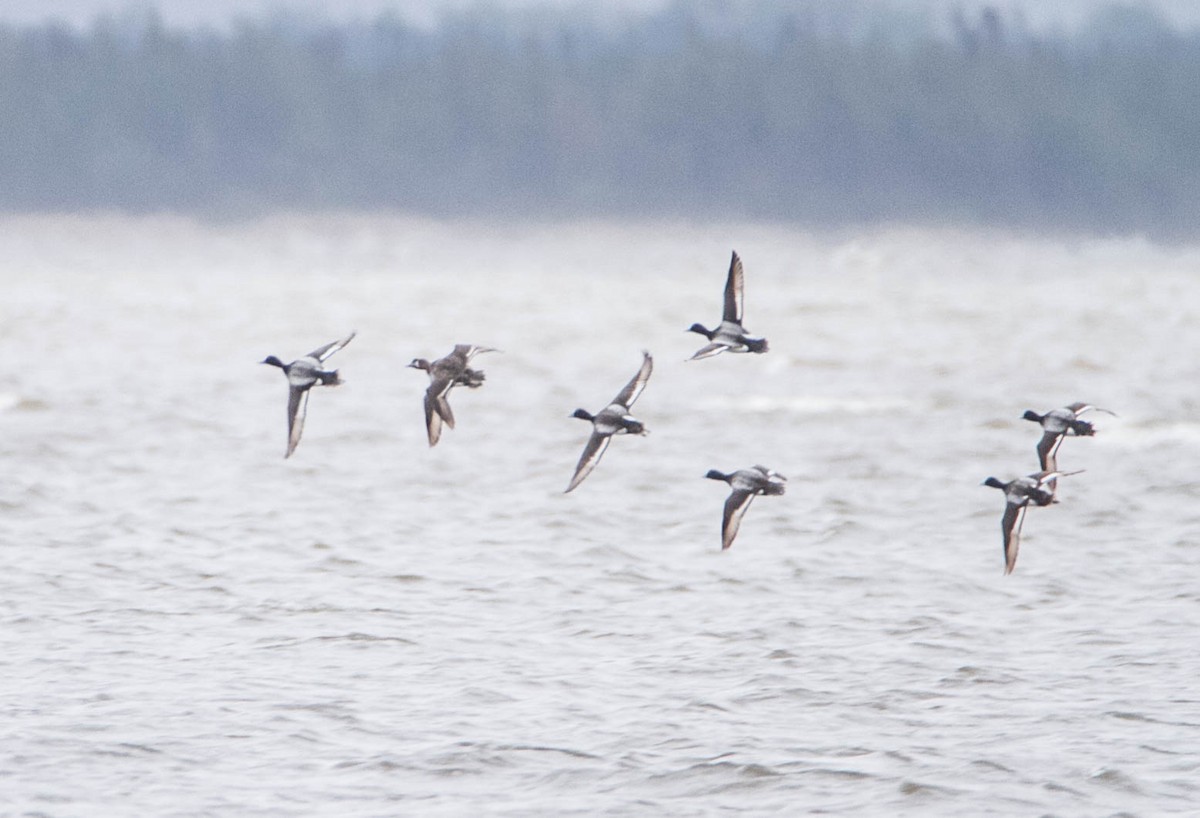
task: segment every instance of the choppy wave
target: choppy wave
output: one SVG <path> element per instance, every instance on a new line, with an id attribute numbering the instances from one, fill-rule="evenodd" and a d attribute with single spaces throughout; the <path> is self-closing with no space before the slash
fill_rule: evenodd
<path id="1" fill-rule="evenodd" d="M 1195 471 L 1194 361 L 1178 350 L 1200 348 L 1198 255 L 1137 244 L 1071 246 L 988 234 L 893 232 L 844 240 L 757 226 L 591 226 L 571 231 L 341 215 L 223 226 L 119 217 L 21 220 L 21 258 L 0 257 L 0 275 L 23 282 L 0 305 L 7 341 L 24 355 L 18 378 L 0 396 L 0 543 L 7 558 L 0 638 L 7 708 L 3 805 L 15 814 L 376 815 L 1195 814 L 1200 798 L 1191 760 L 1200 734 L 1194 652 L 1200 532 Z M 1028 514 L 1017 573 L 1002 576 L 999 494 L 979 481 L 1032 472 L 1038 430 L 1019 416 L 1081 398 L 1115 409 L 1094 437 L 1066 441 L 1059 464 L 1084 471 L 1061 489 L 1060 503 Z M 497 345 L 484 388 L 453 397 L 458 422 L 431 451 L 423 430 L 424 377 L 403 364 L 461 341 Z M 656 373 L 636 408 L 652 434 L 616 440 L 595 472 L 571 495 L 562 494 L 587 433 L 570 409 L 602 406 L 630 377 L 644 347 L 655 352 Z M 286 385 L 261 357 L 301 353 L 352 328 L 360 335 L 337 359 L 348 384 L 312 395 L 304 439 L 294 459 L 283 461 Z M 730 244 L 747 263 L 747 310 L 772 352 L 683 363 L 696 346 L 682 328 L 716 312 Z M 756 499 L 731 550 L 719 550 L 724 487 L 700 475 L 760 461 L 789 475 L 787 495 Z"/>

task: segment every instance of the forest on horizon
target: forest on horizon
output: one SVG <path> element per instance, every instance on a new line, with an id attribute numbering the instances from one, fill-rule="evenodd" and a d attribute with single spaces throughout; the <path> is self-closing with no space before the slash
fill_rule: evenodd
<path id="1" fill-rule="evenodd" d="M 881 13 L 849 23 L 777 0 L 746 4 L 679 4 L 618 22 L 480 8 L 450 16 L 435 28 L 421 28 L 392 17 L 346 26 L 281 20 L 243 21 L 226 31 L 170 29 L 155 18 L 101 19 L 84 29 L 51 24 L 0 28 L 0 209 L 10 212 L 113 209 L 235 215 L 280 209 L 390 209 L 438 215 L 689 217 L 792 221 L 817 225 L 861 225 L 887 221 L 1194 237 L 1200 210 L 1200 32 L 1173 28 L 1147 11 L 1118 5 L 1100 7 L 1089 24 L 1071 31 L 1034 31 L 992 10 L 931 21 Z"/>

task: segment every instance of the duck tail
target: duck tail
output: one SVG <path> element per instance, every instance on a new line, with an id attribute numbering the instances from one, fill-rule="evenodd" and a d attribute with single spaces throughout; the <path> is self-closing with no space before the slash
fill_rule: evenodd
<path id="1" fill-rule="evenodd" d="M 1093 426 L 1090 422 L 1076 419 L 1070 422 L 1070 430 L 1077 436 L 1094 436 L 1095 430 Z"/>
<path id="2" fill-rule="evenodd" d="M 769 349 L 768 341 L 765 338 L 757 339 L 750 338 L 745 341 L 746 345 L 750 352 L 755 353 L 766 353 Z"/>
<path id="3" fill-rule="evenodd" d="M 645 435 L 648 431 L 642 422 L 631 418 L 626 418 L 621 421 L 622 426 L 628 434 Z"/>
<path id="4" fill-rule="evenodd" d="M 319 372 L 318 376 L 322 384 L 328 386 L 335 385 L 339 385 L 343 383 L 338 370 L 335 370 L 330 372 Z"/>

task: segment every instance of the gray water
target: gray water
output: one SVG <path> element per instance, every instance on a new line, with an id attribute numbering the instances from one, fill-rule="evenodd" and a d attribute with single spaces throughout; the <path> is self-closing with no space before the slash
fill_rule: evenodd
<path id="1" fill-rule="evenodd" d="M 755 225 L 490 225 L 378 217 L 281 217 L 237 225 L 96 216 L 1 220 L 0 545 L 6 563 L 0 605 L 0 814 L 17 816 L 778 815 L 1155 815 L 1200 812 L 1199 508 L 1200 248 L 943 231 L 819 234 Z M 1001 494 L 978 484 L 1035 471 L 1036 427 L 1017 418 L 1080 399 L 1113 409 L 1094 438 L 1065 441 L 1061 504 L 1029 511 L 1017 573 L 1002 577 Z M 600 409 L 636 371 L 643 347 L 655 355 L 655 372 L 635 411 L 651 434 L 617 439 L 581 488 L 562 495 L 590 428 L 569 412 Z M 477 359 L 487 385 L 451 394 L 459 425 L 429 450 L 420 406 L 427 379 L 406 362 L 446 354 L 457 341 L 501 348 Z M 346 385 L 313 391 L 304 441 L 285 462 L 285 382 L 263 356 L 296 357 L 353 329 L 359 336 L 333 359 Z M 771 339 L 771 353 L 683 363 L 705 341 L 683 327 L 716 321 L 730 248 L 747 266 L 746 325 Z M 756 500 L 731 551 L 719 551 L 724 485 L 700 476 L 758 463 L 789 476 L 788 494 Z"/>

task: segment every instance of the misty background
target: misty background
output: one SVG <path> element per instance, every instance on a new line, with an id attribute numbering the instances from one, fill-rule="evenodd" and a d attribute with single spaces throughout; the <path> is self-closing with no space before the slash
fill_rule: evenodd
<path id="1" fill-rule="evenodd" d="M 390 209 L 437 215 L 693 216 L 841 225 L 895 222 L 1192 236 L 1200 211 L 1200 15 L 1185 4 L 1061 4 L 1053 17 L 1037 4 L 843 2 L 838 0 L 581 5 L 561 2 L 391 4 L 361 0 L 320 16 L 297 4 L 169 4 L 161 7 L 63 0 L 0 13 L 0 207 L 8 211 L 102 209 L 234 215 L 282 209 Z"/>

